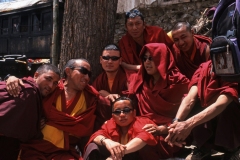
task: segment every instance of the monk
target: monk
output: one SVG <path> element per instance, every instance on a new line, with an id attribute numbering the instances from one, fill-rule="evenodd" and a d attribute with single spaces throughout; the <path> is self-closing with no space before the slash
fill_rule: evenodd
<path id="1" fill-rule="evenodd" d="M 147 131 L 155 135 L 160 135 L 159 144 L 159 158 L 162 159 L 173 157 L 175 152 L 176 148 L 172 148 L 167 145 L 164 141 L 164 137 L 168 132 L 168 125 L 170 125 L 177 111 L 182 99 L 183 95 L 187 92 L 187 87 L 190 81 L 183 75 L 182 75 L 176 66 L 173 56 L 169 48 L 165 44 L 161 43 L 151 43 L 145 45 L 142 50 L 140 54 L 140 58 L 142 59 L 142 65 L 136 76 L 134 78 L 129 85 L 129 94 L 136 94 L 138 101 L 140 115 L 148 118 L 158 125 L 148 124 L 143 128 Z"/>
<path id="2" fill-rule="evenodd" d="M 127 82 L 126 75 L 124 71 L 120 65 L 121 65 L 122 60 L 120 50 L 115 44 L 110 44 L 105 47 L 100 58 L 100 63 L 104 71 L 95 79 L 92 85 L 98 92 L 99 90 L 100 95 L 113 101 L 121 95 L 122 95 L 122 91 L 127 90 Z"/>
<path id="3" fill-rule="evenodd" d="M 129 76 L 133 73 L 136 73 L 140 68 L 141 60 L 139 57 L 140 52 L 142 48 L 145 44 L 152 43 L 165 43 L 168 47 L 172 47 L 173 43 L 171 39 L 170 39 L 162 28 L 155 26 L 147 26 L 144 21 L 144 18 L 142 14 L 139 10 L 135 9 L 131 11 L 126 13 L 125 20 L 125 27 L 127 31 L 126 35 L 125 35 L 121 38 L 119 42 L 119 46 L 121 50 L 123 62 L 121 64 L 126 71 L 128 78 L 128 82 L 129 81 L 131 80 Z"/>
<path id="4" fill-rule="evenodd" d="M 211 154 L 211 149 L 220 150 L 221 152 L 225 152 L 223 159 L 226 160 L 231 160 L 240 159 L 240 123 L 240 109 L 238 100 L 237 83 L 224 82 L 212 72 L 212 62 L 209 61 L 202 64 L 195 72 L 189 85 L 189 91 L 187 95 L 183 100 L 173 121 L 174 123 L 169 126 L 169 134 L 166 138 L 166 141 L 171 145 L 180 145 L 185 140 L 191 132 L 193 137 L 197 144 L 197 147 L 191 154 L 187 156 L 186 160 L 203 159 L 209 159 Z"/>
<path id="5" fill-rule="evenodd" d="M 194 35 L 194 33 L 189 23 L 187 22 L 179 22 L 173 27 L 172 32 L 172 38 L 174 42 L 173 48 L 173 52 L 177 67 L 178 67 L 182 74 L 183 74 L 188 78 L 190 79 L 201 63 L 208 61 L 210 58 L 210 47 L 209 47 L 211 43 L 212 42 L 210 38 L 200 35 Z"/>
<path id="6" fill-rule="evenodd" d="M 54 159 L 57 160 L 80 159 L 81 157 L 80 152 L 77 150 L 81 149 L 81 145 L 85 145 L 84 141 L 84 137 L 91 135 L 93 130 L 94 125 L 95 117 L 94 113 L 96 109 L 97 101 L 99 94 L 92 86 L 88 85 L 91 76 L 90 65 L 88 61 L 84 59 L 72 59 L 67 62 L 64 71 L 64 77 L 66 78 L 61 80 L 57 88 L 52 95 L 48 97 L 44 100 L 43 105 L 44 112 L 46 119 L 46 124 L 42 130 L 43 139 L 36 139 L 22 145 L 21 148 L 21 160 L 38 159 L 43 159 L 50 160 Z"/>
<path id="7" fill-rule="evenodd" d="M 6 90 L 7 86 L 5 81 L 0 82 L 0 145 L 0 159 L 12 160 L 16 160 L 18 155 L 20 142 L 25 142 L 34 138 L 38 138 L 42 136 L 40 129 L 40 120 L 42 117 L 42 98 L 45 97 L 54 91 L 57 86 L 58 82 L 60 78 L 60 73 L 58 69 L 54 66 L 50 64 L 44 64 L 37 69 L 34 75 L 34 78 L 29 77 L 27 78 L 23 78 L 22 81 L 24 85 L 21 89 L 18 96 L 15 97 L 10 95 Z"/>
<path id="8" fill-rule="evenodd" d="M 106 121 L 102 128 L 93 134 L 90 139 L 84 156 L 85 160 L 89 159 L 92 160 L 96 159 L 97 160 L 104 159 L 108 158 L 108 160 L 112 159 L 119 160 L 146 159 L 152 159 L 151 155 L 143 154 L 140 153 L 142 148 L 147 145 L 156 145 L 157 141 L 152 134 L 149 133 L 141 128 L 146 124 L 155 124 L 147 118 L 140 117 L 136 117 L 136 111 L 133 104 L 132 100 L 126 97 L 119 97 L 113 102 L 112 107 L 112 117 L 110 120 Z M 92 150 L 95 149 L 96 153 Z"/>

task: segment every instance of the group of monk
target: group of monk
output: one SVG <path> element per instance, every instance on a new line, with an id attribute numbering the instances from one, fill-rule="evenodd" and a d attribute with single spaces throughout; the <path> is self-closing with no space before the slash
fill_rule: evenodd
<path id="1" fill-rule="evenodd" d="M 127 32 L 119 41 L 119 45 L 111 44 L 105 46 L 100 57 L 100 61 L 103 71 L 90 86 L 91 72 L 90 62 L 82 58 L 69 60 L 64 67 L 64 76 L 60 79 L 60 72 L 57 67 L 50 64 L 45 64 L 39 67 L 33 77 L 19 79 L 12 75 L 0 84 L 0 160 L 104 160 L 128 160 L 132 159 L 157 160 L 178 157 L 184 151 L 184 146 L 193 144 L 197 147 L 184 159 L 193 160 L 211 159 L 212 151 L 219 151 L 224 152 L 223 160 L 240 160 L 240 107 L 238 99 L 238 84 L 224 81 L 219 76 L 215 75 L 210 57 L 210 51 L 211 39 L 201 35 L 195 35 L 188 22 L 179 22 L 175 24 L 169 35 L 160 27 L 146 25 L 142 14 L 139 10 L 135 9 L 125 14 L 125 25 Z"/>

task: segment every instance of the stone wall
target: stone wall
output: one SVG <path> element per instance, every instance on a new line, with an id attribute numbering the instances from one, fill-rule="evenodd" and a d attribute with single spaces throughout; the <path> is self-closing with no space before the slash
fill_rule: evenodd
<path id="1" fill-rule="evenodd" d="M 219 1 L 220 0 L 191 0 L 191 2 L 186 2 L 186 0 L 184 2 L 175 4 L 171 4 L 171 2 L 168 2 L 163 5 L 161 3 L 157 3 L 158 1 L 155 2 L 150 5 L 146 5 L 140 6 L 138 8 L 143 14 L 145 18 L 145 21 L 147 25 L 154 25 L 162 27 L 166 32 L 170 31 L 174 24 L 179 21 L 187 21 L 192 25 L 196 24 L 196 20 L 200 18 L 201 14 L 206 8 L 216 6 Z M 118 43 L 119 40 L 125 32 L 125 23 L 125 13 L 119 13 L 118 12 L 116 21 L 115 30 L 114 43 Z"/>

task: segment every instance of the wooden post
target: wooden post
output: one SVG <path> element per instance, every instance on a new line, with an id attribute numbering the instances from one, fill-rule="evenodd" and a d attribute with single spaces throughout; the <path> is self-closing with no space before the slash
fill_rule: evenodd
<path id="1" fill-rule="evenodd" d="M 51 63 L 56 66 L 58 65 L 59 59 L 59 54 L 60 56 L 59 49 L 59 22 L 58 24 L 59 20 L 59 4 L 58 0 L 53 0 L 53 31 L 52 38 L 51 55 Z"/>

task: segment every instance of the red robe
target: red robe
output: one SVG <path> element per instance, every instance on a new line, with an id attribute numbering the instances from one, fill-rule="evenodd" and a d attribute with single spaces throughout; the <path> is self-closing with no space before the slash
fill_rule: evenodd
<path id="1" fill-rule="evenodd" d="M 230 149 L 234 149 L 240 146 L 240 108 L 238 100 L 238 94 L 237 90 L 238 84 L 229 82 L 222 81 L 221 78 L 216 76 L 212 71 L 212 63 L 213 62 L 209 61 L 202 64 L 195 72 L 189 85 L 189 88 L 194 85 L 197 85 L 198 89 L 198 94 L 202 107 L 207 107 L 213 103 L 220 94 L 225 94 L 230 96 L 233 98 L 233 102 L 229 104 L 225 110 L 212 120 L 203 124 L 193 129 L 194 141 L 195 139 L 199 146 L 203 145 L 204 143 L 208 141 L 209 137 L 214 136 L 214 144 L 220 146 L 225 147 Z"/>
<path id="2" fill-rule="evenodd" d="M 191 78 L 194 73 L 198 68 L 200 64 L 209 60 L 210 58 L 210 56 L 206 57 L 206 50 L 207 46 L 211 44 L 212 40 L 209 38 L 204 36 L 198 35 L 194 35 L 194 41 L 196 49 L 195 55 L 194 56 L 192 61 L 191 58 L 179 50 L 175 44 L 173 46 L 173 52 L 177 67 L 178 67 L 182 74 L 184 74 L 187 78 L 191 79 Z"/>
<path id="3" fill-rule="evenodd" d="M 141 60 L 139 57 L 139 56 L 142 46 L 141 46 L 137 47 L 137 44 L 133 39 L 129 33 L 127 33 L 120 39 L 119 44 L 119 46 L 121 50 L 121 53 L 123 62 L 127 63 L 128 64 L 137 65 L 141 64 Z M 169 47 L 171 48 L 173 44 L 172 40 L 170 39 L 162 28 L 155 26 L 146 26 L 144 32 L 143 31 L 144 40 L 145 44 L 152 43 L 164 43 Z M 130 80 L 129 78 L 132 73 L 136 73 L 134 71 L 126 70 L 125 69 L 128 78 L 130 82 Z M 140 49 L 136 49 L 139 48 L 140 47 Z"/>
<path id="4" fill-rule="evenodd" d="M 94 125 L 95 117 L 94 113 L 96 108 L 98 97 L 98 92 L 92 87 L 88 85 L 85 88 L 82 92 L 84 93 L 87 105 L 87 109 L 82 113 L 76 117 L 70 116 L 71 110 L 76 104 L 79 98 L 80 94 L 76 96 L 72 103 L 66 111 L 60 111 L 56 109 L 56 102 L 59 95 L 63 96 L 62 97 L 62 109 L 66 103 L 63 82 L 61 82 L 58 87 L 53 94 L 44 100 L 44 113 L 47 120 L 46 124 L 57 128 L 60 130 L 64 131 L 64 148 L 59 148 L 54 145 L 48 141 L 42 139 L 38 140 L 33 140 L 28 143 L 22 145 L 21 159 L 38 159 L 36 158 L 50 160 L 54 159 L 58 160 L 63 159 L 74 158 L 78 159 L 81 158 L 75 149 L 75 146 L 70 145 L 72 136 L 69 135 L 74 135 L 75 139 L 91 135 L 93 130 Z"/>
<path id="5" fill-rule="evenodd" d="M 8 160 L 17 159 L 19 152 L 19 146 L 21 141 L 25 142 L 32 139 L 41 137 L 42 136 L 40 128 L 40 122 L 42 111 L 42 97 L 40 92 L 33 78 L 29 77 L 27 78 L 23 78 L 22 80 L 24 83 L 24 87 L 22 87 L 18 97 L 14 97 L 8 94 L 6 87 L 6 82 L 4 81 L 0 82 L 0 149 L 0 159 L 4 159 Z"/>
<path id="6" fill-rule="evenodd" d="M 157 144 L 157 141 L 152 134 L 149 133 L 142 129 L 145 125 L 146 124 L 154 124 L 152 121 L 147 118 L 141 117 L 136 117 L 132 123 L 130 124 L 128 132 L 128 142 L 134 138 L 139 138 L 141 139 L 149 145 L 153 146 Z M 107 121 L 102 125 L 101 129 L 97 131 L 91 136 L 89 141 L 87 145 L 93 141 L 98 135 L 101 135 L 116 142 L 120 142 L 121 137 L 121 133 L 120 128 L 115 122 L 112 117 L 111 119 Z M 151 155 L 147 155 L 147 157 L 151 157 Z M 140 151 L 141 153 L 141 150 Z"/>
<path id="7" fill-rule="evenodd" d="M 160 75 L 159 79 L 155 85 L 152 84 L 152 76 L 148 75 L 142 63 L 141 67 L 135 78 L 129 85 L 129 90 L 130 94 L 136 94 L 138 101 L 139 110 L 141 116 L 145 116 L 152 120 L 158 125 L 169 125 L 175 116 L 177 112 L 182 99 L 188 88 L 189 80 L 183 75 L 179 71 L 175 64 L 173 56 L 170 50 L 165 44 L 161 43 L 152 43 L 144 46 L 140 54 L 140 57 L 143 57 L 146 51 L 148 50 L 158 71 Z M 159 139 L 161 140 L 160 144 L 165 145 L 165 149 L 160 148 L 163 152 L 160 158 L 168 158 L 173 156 L 171 152 L 174 150 L 170 147 L 163 141 L 163 136 Z"/>
<path id="8" fill-rule="evenodd" d="M 108 82 L 108 78 L 106 73 L 105 71 L 100 74 L 95 80 L 92 85 L 97 91 L 104 90 L 112 94 L 117 94 L 122 95 L 122 91 L 123 91 L 127 90 L 127 82 L 126 75 L 124 71 L 120 66 L 119 69 L 115 77 L 112 87 L 112 89 L 110 90 Z"/>
<path id="9" fill-rule="evenodd" d="M 37 137 L 41 136 L 40 126 L 40 122 L 42 110 L 42 97 L 40 92 L 36 84 L 32 78 L 28 77 L 23 79 L 24 84 L 18 97 L 14 97 L 9 95 L 6 89 L 6 84 L 4 81 L 0 83 L 0 134 L 4 135 L 8 137 L 16 138 L 24 142 Z"/>

